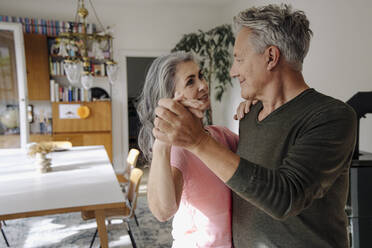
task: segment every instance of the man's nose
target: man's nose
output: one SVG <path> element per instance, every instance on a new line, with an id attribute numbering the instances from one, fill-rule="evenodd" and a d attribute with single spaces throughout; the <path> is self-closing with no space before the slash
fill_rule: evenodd
<path id="1" fill-rule="evenodd" d="M 238 76 L 238 74 L 236 70 L 236 66 L 234 61 L 230 69 L 229 73 L 231 78 L 234 78 Z"/>

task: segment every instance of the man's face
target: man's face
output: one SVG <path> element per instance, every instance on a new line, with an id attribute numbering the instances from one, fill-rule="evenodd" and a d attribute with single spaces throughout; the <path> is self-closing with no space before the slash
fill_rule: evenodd
<path id="1" fill-rule="evenodd" d="M 259 97 L 262 92 L 262 90 L 266 83 L 265 79 L 267 70 L 266 71 L 267 65 L 264 54 L 259 54 L 255 51 L 250 39 L 251 32 L 248 28 L 244 27 L 238 32 L 234 46 L 234 61 L 232 66 L 230 70 L 230 76 L 238 79 L 241 87 L 241 97 L 245 99 L 259 99 Z"/>

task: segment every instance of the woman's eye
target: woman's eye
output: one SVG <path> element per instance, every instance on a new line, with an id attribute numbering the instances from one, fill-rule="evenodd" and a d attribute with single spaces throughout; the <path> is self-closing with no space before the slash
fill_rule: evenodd
<path id="1" fill-rule="evenodd" d="M 204 74 L 201 72 L 199 72 L 199 78 L 201 81 L 204 77 Z"/>
<path id="2" fill-rule="evenodd" d="M 187 81 L 186 86 L 189 86 L 193 84 L 194 83 L 194 79 L 191 79 Z"/>

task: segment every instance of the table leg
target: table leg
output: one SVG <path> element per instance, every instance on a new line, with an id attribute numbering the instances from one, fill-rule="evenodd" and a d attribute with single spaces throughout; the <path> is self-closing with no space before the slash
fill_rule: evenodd
<path id="1" fill-rule="evenodd" d="M 95 210 L 95 214 L 97 225 L 99 236 L 100 240 L 101 248 L 108 248 L 108 237 L 105 223 L 105 219 L 104 210 Z"/>

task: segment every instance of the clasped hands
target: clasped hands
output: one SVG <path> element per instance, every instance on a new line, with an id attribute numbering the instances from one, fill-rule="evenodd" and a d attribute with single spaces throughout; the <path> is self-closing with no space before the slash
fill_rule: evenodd
<path id="1" fill-rule="evenodd" d="M 194 99 L 185 99 L 182 95 L 176 94 L 175 98 L 172 99 L 168 98 L 159 99 L 158 106 L 155 110 L 156 117 L 154 121 L 153 135 L 156 139 L 166 143 L 186 148 L 187 150 L 197 149 L 199 144 L 209 136 L 205 131 L 201 119 L 206 109 L 209 108 L 209 102 L 204 102 Z M 245 114 L 249 112 L 251 106 L 258 102 L 255 100 L 247 100 L 239 104 L 237 111 L 234 117 L 235 120 L 239 120 L 243 118 Z"/>

